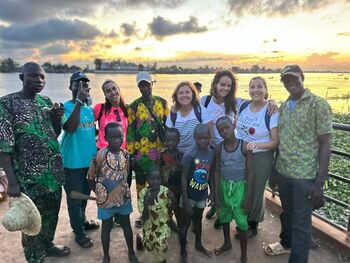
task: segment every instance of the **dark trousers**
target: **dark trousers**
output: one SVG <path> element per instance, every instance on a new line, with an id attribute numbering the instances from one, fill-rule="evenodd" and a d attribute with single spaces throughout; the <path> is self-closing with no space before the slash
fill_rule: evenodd
<path id="1" fill-rule="evenodd" d="M 283 211 L 280 216 L 281 225 L 280 242 L 285 248 L 291 248 L 291 253 L 289 259 L 289 263 L 307 263 L 309 253 L 311 238 L 311 232 L 312 224 L 311 220 L 312 210 L 312 204 L 308 198 L 310 190 L 310 188 L 314 181 L 314 179 L 310 180 L 306 179 L 293 179 L 279 174 L 277 182 Z"/>
<path id="2" fill-rule="evenodd" d="M 36 206 L 40 213 L 42 222 L 42 226 L 40 231 L 38 235 L 34 236 L 29 236 L 23 233 L 22 234 L 22 245 L 24 249 L 24 254 L 28 263 L 40 263 L 44 261 L 46 255 L 46 251 L 50 249 L 54 245 L 53 241 L 55 234 L 57 224 L 61 201 L 62 188 L 60 186 L 57 190 L 53 190 L 47 187 L 39 185 L 37 185 L 25 190 L 25 194 L 29 196 Z"/>
<path id="3" fill-rule="evenodd" d="M 70 191 L 76 191 L 88 195 L 90 194 L 90 189 L 86 178 L 87 174 L 88 168 L 71 169 L 66 168 L 64 169 L 66 182 L 64 188 L 67 196 L 67 200 L 68 212 L 70 220 L 70 224 L 75 234 L 78 239 L 85 235 L 84 232 L 83 225 L 86 218 L 85 215 L 85 211 L 87 204 L 87 200 L 77 200 L 69 198 Z"/>

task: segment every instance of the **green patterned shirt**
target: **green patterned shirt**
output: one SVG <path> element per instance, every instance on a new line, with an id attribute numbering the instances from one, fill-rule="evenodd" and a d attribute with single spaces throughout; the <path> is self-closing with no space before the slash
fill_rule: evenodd
<path id="1" fill-rule="evenodd" d="M 316 173 L 318 169 L 318 157 L 319 149 L 318 136 L 327 134 L 331 134 L 332 128 L 332 111 L 330 106 L 326 100 L 313 94 L 307 88 L 292 112 L 289 107 L 289 99 L 281 105 L 278 125 L 279 131 L 279 155 L 277 159 L 276 168 L 279 173 L 291 178 L 300 179 L 312 179 L 316 177 Z"/>
<path id="2" fill-rule="evenodd" d="M 27 192 L 30 188 L 32 192 L 36 188 L 39 192 L 54 191 L 58 191 L 64 182 L 63 165 L 56 134 L 55 134 L 51 119 L 50 111 L 53 105 L 51 101 L 48 97 L 37 94 L 34 99 L 22 99 L 19 91 L 0 98 L 0 152 L 12 154 L 14 171 L 22 189 Z"/>

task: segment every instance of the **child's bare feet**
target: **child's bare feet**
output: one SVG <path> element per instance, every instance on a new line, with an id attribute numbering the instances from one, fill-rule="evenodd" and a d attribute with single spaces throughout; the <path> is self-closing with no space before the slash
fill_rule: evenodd
<path id="1" fill-rule="evenodd" d="M 212 255 L 211 251 L 205 247 L 200 243 L 195 245 L 196 250 L 197 250 L 202 253 L 208 256 L 209 257 L 213 256 Z"/>
<path id="2" fill-rule="evenodd" d="M 224 252 L 232 249 L 232 243 L 225 242 L 221 247 L 217 248 L 214 249 L 214 251 L 215 255 L 219 255 Z"/>
<path id="3" fill-rule="evenodd" d="M 136 256 L 134 252 L 132 252 L 128 254 L 130 262 L 135 263 L 141 263 L 141 261 L 139 261 L 139 260 Z"/>
<path id="4" fill-rule="evenodd" d="M 109 263 L 110 261 L 110 256 L 104 256 L 102 262 L 103 263 Z"/>

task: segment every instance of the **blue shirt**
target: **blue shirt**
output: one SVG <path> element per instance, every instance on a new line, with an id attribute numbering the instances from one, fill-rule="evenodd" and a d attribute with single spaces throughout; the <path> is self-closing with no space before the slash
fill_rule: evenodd
<path id="1" fill-rule="evenodd" d="M 65 130 L 60 143 L 60 148 L 62 155 L 63 163 L 63 167 L 71 169 L 84 168 L 89 167 L 93 156 L 96 154 L 97 149 L 96 147 L 95 134 L 94 113 L 92 108 L 84 105 L 85 106 L 81 106 L 80 113 L 80 122 L 77 128 L 74 133 L 70 133 Z M 75 106 L 75 104 L 71 101 L 67 101 L 64 105 L 65 113 L 62 122 L 65 123 L 70 116 Z"/>
<path id="2" fill-rule="evenodd" d="M 195 150 L 187 152 L 183 157 L 182 161 L 182 165 L 189 167 L 189 172 L 187 180 L 188 185 L 187 186 L 187 190 L 188 198 L 197 201 L 201 201 L 205 200 L 208 196 L 208 189 L 209 177 L 214 175 L 209 175 L 211 170 L 214 163 L 214 151 L 210 149 L 206 151 L 198 151 L 196 148 Z"/>

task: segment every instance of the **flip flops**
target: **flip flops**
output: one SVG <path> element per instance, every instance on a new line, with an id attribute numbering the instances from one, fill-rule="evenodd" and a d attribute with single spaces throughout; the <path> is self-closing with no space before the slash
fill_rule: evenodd
<path id="1" fill-rule="evenodd" d="M 99 228 L 100 227 L 99 223 L 98 223 L 93 220 L 85 220 L 84 224 L 83 225 L 85 230 L 94 230 Z"/>
<path id="2" fill-rule="evenodd" d="M 89 248 L 93 246 L 93 242 L 89 237 L 85 235 L 86 236 L 79 237 L 81 238 L 76 238 L 75 240 L 79 245 L 80 247 L 85 248 Z"/>
<path id="3" fill-rule="evenodd" d="M 288 254 L 292 251 L 288 248 L 284 248 L 280 243 L 281 242 L 275 242 L 275 243 L 267 245 L 264 250 L 265 254 L 272 256 L 275 256 L 284 254 Z"/>

